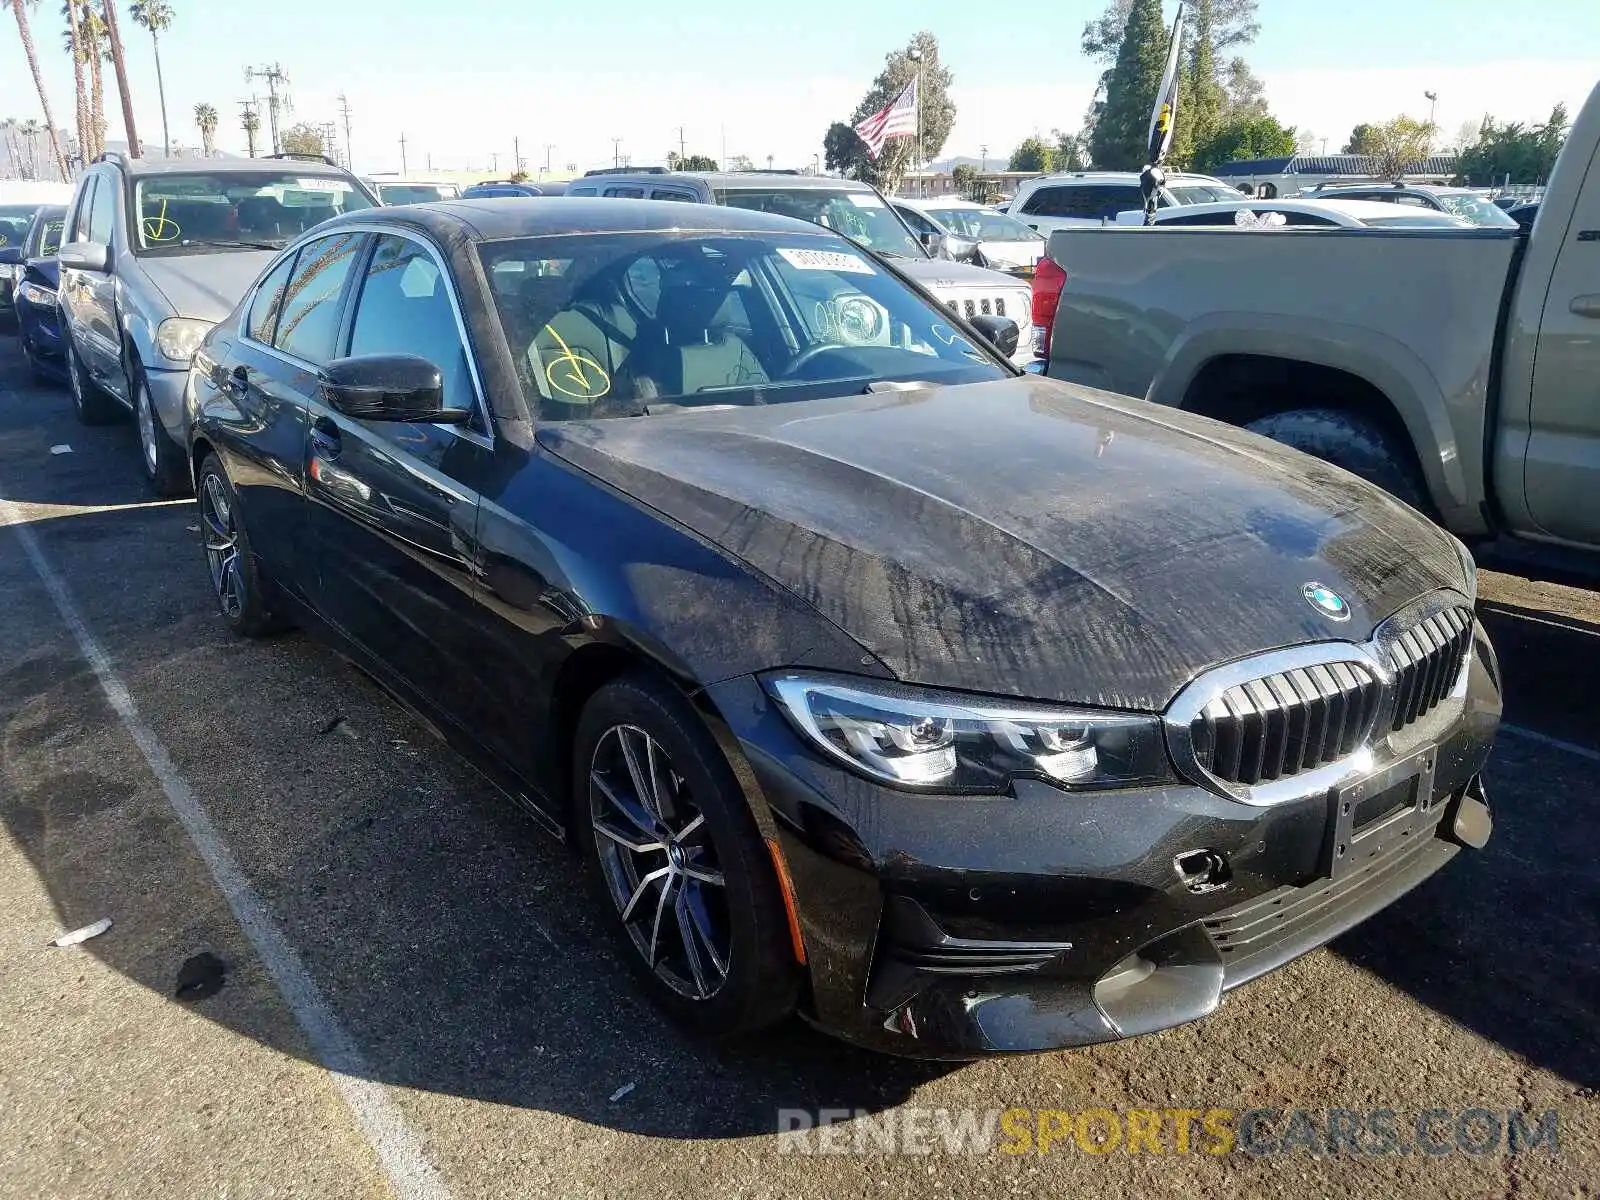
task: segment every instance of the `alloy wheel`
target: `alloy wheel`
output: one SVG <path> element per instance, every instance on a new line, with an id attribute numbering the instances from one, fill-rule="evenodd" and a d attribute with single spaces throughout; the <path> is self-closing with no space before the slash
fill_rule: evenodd
<path id="1" fill-rule="evenodd" d="M 141 448 L 147 470 L 153 478 L 157 474 L 159 453 L 155 423 L 149 391 L 142 379 L 137 379 L 134 384 L 135 390 L 135 404 Z"/>
<path id="2" fill-rule="evenodd" d="M 222 479 L 214 474 L 207 474 L 202 481 L 200 505 L 202 531 L 210 575 L 223 612 L 231 620 L 237 620 L 244 610 L 245 584 L 240 567 L 237 531 L 230 499 Z"/>
<path id="3" fill-rule="evenodd" d="M 707 1000 L 716 994 L 728 977 L 731 942 L 726 886 L 705 821 L 683 776 L 676 772 L 666 750 L 645 730 L 629 724 L 609 728 L 596 744 L 589 773 L 589 806 L 597 853 L 607 887 L 631 941 L 659 980 L 689 999 Z"/>

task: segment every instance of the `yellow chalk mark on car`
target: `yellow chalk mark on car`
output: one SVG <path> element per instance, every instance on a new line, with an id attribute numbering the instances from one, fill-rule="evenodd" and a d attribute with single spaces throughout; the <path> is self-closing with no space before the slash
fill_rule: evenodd
<path id="1" fill-rule="evenodd" d="M 611 383 L 610 377 L 601 365 L 585 355 L 574 351 L 552 326 L 546 324 L 545 329 L 560 345 L 563 353 L 545 365 L 544 374 L 550 387 L 561 394 L 581 400 L 595 400 L 605 395 L 609 390 Z"/>
<path id="2" fill-rule="evenodd" d="M 168 242 L 177 240 L 181 233 L 178 223 L 167 217 L 168 200 L 162 199 L 159 213 L 153 216 L 147 215 L 141 220 L 142 231 L 147 241 L 156 242 Z"/>

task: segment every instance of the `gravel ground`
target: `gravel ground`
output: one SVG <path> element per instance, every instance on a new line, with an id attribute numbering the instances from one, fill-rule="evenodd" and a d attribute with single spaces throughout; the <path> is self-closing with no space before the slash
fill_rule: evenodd
<path id="1" fill-rule="evenodd" d="M 1488 777 L 1498 828 L 1487 852 L 1464 856 L 1374 922 L 1231 996 L 1208 1021 L 1115 1046 L 958 1066 L 912 1064 L 860 1054 L 796 1025 L 749 1045 L 707 1046 L 687 1039 L 644 1003 L 616 962 L 576 861 L 332 651 L 298 634 L 255 645 L 231 639 L 212 612 L 191 503 L 151 503 L 138 475 L 132 426 L 78 427 L 63 392 L 30 385 L 9 337 L 0 349 L 0 525 L 0 577 L 0 1197 L 574 1196 L 1247 1195 L 1599 1196 L 1600 929 L 1600 716 L 1587 688 L 1600 676 L 1600 595 L 1485 571 L 1481 606 L 1508 676 L 1508 722 Z M 1176 1150 L 1176 1117 L 1162 1116 L 1161 1154 L 1096 1143 L 1107 1119 L 1041 1118 L 1058 1139 L 1038 1153 L 1039 1110 L 1110 1109 L 1122 1134 L 1129 1110 L 1230 1110 L 1234 1150 L 1195 1129 L 1188 1154 Z M 1394 1109 L 1401 1143 L 1412 1143 L 1416 1115 L 1437 1107 L 1430 1128 L 1448 1153 L 1327 1154 L 1328 1109 Z M 1456 1113 L 1557 1113 L 1559 1141 L 1510 1154 L 1479 1114 L 1457 1130 Z M 829 1138 L 776 1136 L 783 1109 L 859 1114 Z M 980 1127 L 1011 1108 L 988 1150 L 939 1133 L 968 1110 Z M 127 702 L 114 708 L 79 635 L 101 648 Z M 105 916 L 112 930 L 69 950 L 50 940 Z M 884 1153 L 879 1139 L 895 1128 L 905 1149 L 932 1125 L 930 1153 Z M 1296 1143 L 1294 1109 L 1306 1109 L 1322 1153 Z M 1245 1111 L 1284 1110 L 1261 1120 L 1247 1153 Z M 74 632 L 56 607 L 63 597 L 82 622 Z"/>

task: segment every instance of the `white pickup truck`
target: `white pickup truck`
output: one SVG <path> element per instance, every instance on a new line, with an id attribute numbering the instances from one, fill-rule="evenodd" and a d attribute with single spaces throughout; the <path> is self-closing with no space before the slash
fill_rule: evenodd
<path id="1" fill-rule="evenodd" d="M 1381 484 L 1468 539 L 1501 538 L 1578 552 L 1576 566 L 1593 571 L 1600 537 L 1600 90 L 1596 87 L 1574 124 L 1531 233 L 1495 229 L 1109 228 L 1056 230 L 1035 283 L 1035 323 L 1049 333 L 1047 374 L 1207 415 L 1286 442 Z"/>

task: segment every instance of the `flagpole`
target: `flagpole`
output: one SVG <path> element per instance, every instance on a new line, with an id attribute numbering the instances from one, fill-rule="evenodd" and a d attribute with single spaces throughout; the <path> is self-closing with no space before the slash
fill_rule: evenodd
<path id="1" fill-rule="evenodd" d="M 1185 3 L 1180 0 L 1171 32 L 1165 68 L 1152 115 L 1147 141 L 1148 163 L 1141 173 L 1140 185 L 1145 203 L 1144 225 L 1153 227 L 1159 202 L 1159 193 L 1166 179 L 1162 167 L 1171 144 L 1176 117 L 1180 74 L 1180 59 Z"/>

